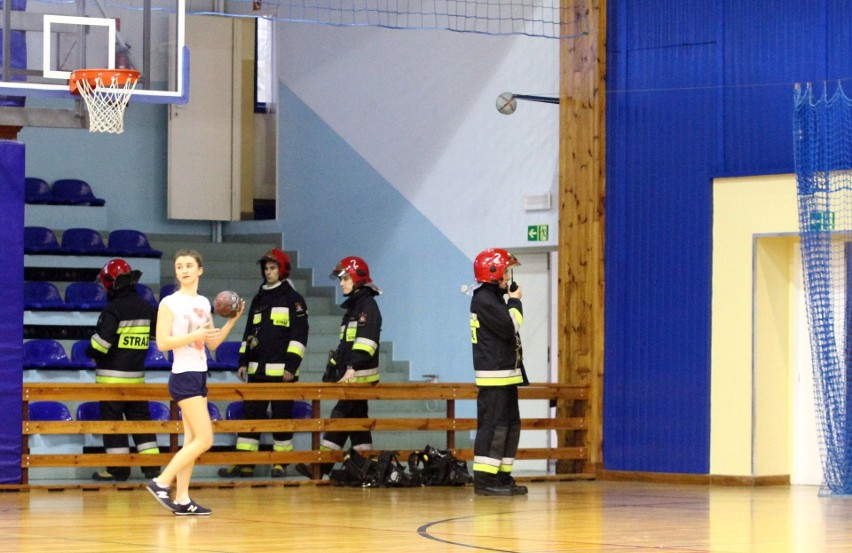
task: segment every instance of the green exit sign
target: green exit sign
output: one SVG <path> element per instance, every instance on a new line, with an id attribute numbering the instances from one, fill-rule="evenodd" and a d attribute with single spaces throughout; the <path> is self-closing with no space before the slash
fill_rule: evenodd
<path id="1" fill-rule="evenodd" d="M 835 212 L 831 211 L 812 211 L 810 214 L 810 230 L 815 232 L 824 231 L 831 231 L 835 230 L 836 220 Z"/>
<path id="2" fill-rule="evenodd" d="M 545 224 L 541 225 L 532 225 L 528 226 L 527 237 L 528 241 L 533 242 L 541 242 L 548 241 L 549 237 L 549 225 Z"/>

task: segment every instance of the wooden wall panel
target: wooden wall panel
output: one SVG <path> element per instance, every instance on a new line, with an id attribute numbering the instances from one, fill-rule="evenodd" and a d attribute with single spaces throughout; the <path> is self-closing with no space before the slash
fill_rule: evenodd
<path id="1" fill-rule="evenodd" d="M 591 386 L 589 431 L 583 439 L 590 452 L 591 466 L 600 465 L 602 434 L 602 388 L 604 364 L 604 248 L 605 194 L 605 126 L 606 0 L 587 0 L 584 17 L 588 20 L 589 34 L 564 40 L 561 48 L 560 123 L 560 205 L 558 289 L 558 322 L 559 382 L 586 384 Z M 559 463 L 559 473 L 573 470 L 567 463 Z M 560 437 L 560 446 L 572 439 L 567 434 Z"/>

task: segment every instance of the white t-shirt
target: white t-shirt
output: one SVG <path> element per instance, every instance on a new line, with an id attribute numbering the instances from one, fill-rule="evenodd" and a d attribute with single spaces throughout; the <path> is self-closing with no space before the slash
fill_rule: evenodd
<path id="1" fill-rule="evenodd" d="M 172 336 L 183 336 L 190 333 L 207 324 L 212 320 L 210 301 L 202 295 L 191 296 L 178 291 L 161 300 L 161 306 L 165 306 L 173 313 L 173 319 L 171 331 Z M 172 372 L 176 374 L 186 372 L 207 372 L 207 358 L 205 346 L 201 340 L 187 345 L 173 350 L 173 361 Z"/>

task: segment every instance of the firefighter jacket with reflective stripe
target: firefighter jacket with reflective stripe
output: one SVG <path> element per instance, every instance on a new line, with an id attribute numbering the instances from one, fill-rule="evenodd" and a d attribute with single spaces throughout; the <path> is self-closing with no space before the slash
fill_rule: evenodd
<path id="1" fill-rule="evenodd" d="M 305 353 L 309 330 L 307 305 L 302 295 L 295 291 L 287 279 L 273 286 L 262 285 L 253 299 L 247 312 L 248 316 L 240 351 L 240 366 L 248 367 L 249 379 L 255 382 L 282 382 L 284 370 L 296 376 Z"/>
<path id="2" fill-rule="evenodd" d="M 342 308 L 346 310 L 342 320 L 340 332 L 340 342 L 330 362 L 336 365 L 351 366 L 355 371 L 355 382 L 379 382 L 379 347 L 382 317 L 374 296 L 379 293 L 368 286 L 361 286 L 353 290 L 348 299 L 341 304 Z"/>
<path id="3" fill-rule="evenodd" d="M 109 300 L 99 316 L 94 334 L 87 349 L 87 355 L 96 361 L 96 382 L 144 383 L 145 360 L 151 336 L 155 335 L 155 328 L 157 312 L 155 308 L 137 294 L 133 286 L 125 286 L 109 293 Z"/>
<path id="4" fill-rule="evenodd" d="M 486 283 L 475 290 L 471 301 L 470 318 L 473 360 L 477 386 L 500 386 L 519 385 L 524 383 L 521 343 L 518 332 L 523 320 L 522 302 L 516 298 L 509 298 L 507 302 L 503 300 L 504 291 L 496 284 Z"/>

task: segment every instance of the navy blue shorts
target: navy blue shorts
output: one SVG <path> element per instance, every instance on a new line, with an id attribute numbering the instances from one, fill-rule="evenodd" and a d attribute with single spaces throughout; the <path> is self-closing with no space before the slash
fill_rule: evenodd
<path id="1" fill-rule="evenodd" d="M 194 372 L 174 373 L 170 374 L 168 383 L 169 391 L 174 401 L 179 402 L 185 399 L 201 396 L 202 397 L 207 397 L 207 372 Z"/>

